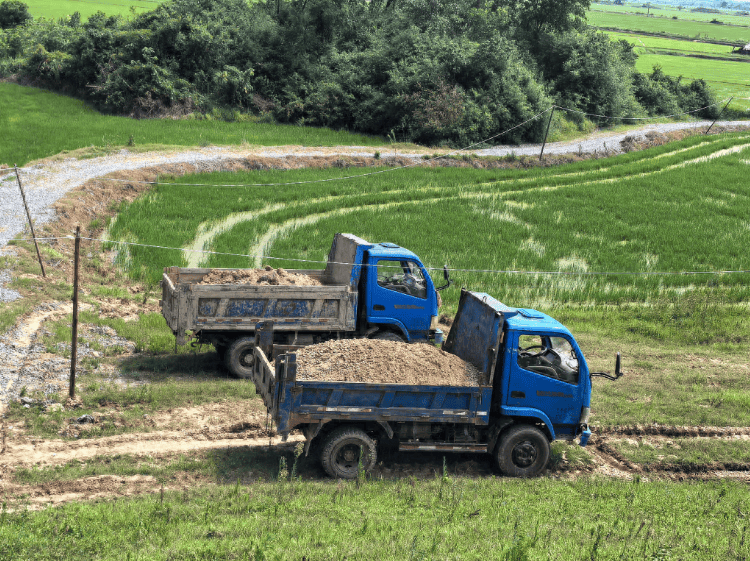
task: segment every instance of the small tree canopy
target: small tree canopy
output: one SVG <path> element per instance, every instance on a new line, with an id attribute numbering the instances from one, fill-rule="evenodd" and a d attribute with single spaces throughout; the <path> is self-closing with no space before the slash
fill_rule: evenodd
<path id="1" fill-rule="evenodd" d="M 24 24 L 32 19 L 32 17 L 28 11 L 28 6 L 24 3 L 18 0 L 5 0 L 0 3 L 0 28 L 4 29 L 8 29 Z"/>

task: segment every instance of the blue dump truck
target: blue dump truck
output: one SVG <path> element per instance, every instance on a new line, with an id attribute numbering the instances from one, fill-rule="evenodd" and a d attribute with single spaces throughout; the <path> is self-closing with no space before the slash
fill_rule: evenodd
<path id="1" fill-rule="evenodd" d="M 618 352 L 614 375 L 589 372 L 586 362 L 575 340 L 567 328 L 549 316 L 534 310 L 508 307 L 486 294 L 462 290 L 457 314 L 443 349 L 474 365 L 481 372 L 477 386 L 417 385 L 306 381 L 297 379 L 297 356 L 293 353 L 280 354 L 272 365 L 269 359 L 274 353 L 275 326 L 270 322 L 258 325 L 254 347 L 255 359 L 250 376 L 280 434 L 286 438 L 293 429 L 300 429 L 306 438 L 305 453 L 309 452 L 311 443 L 319 442 L 322 466 L 334 478 L 356 478 L 360 468 L 367 470 L 376 464 L 378 444 L 395 446 L 401 451 L 490 453 L 502 474 L 525 477 L 537 476 L 545 467 L 550 455 L 550 442 L 556 439 L 575 440 L 585 447 L 590 434 L 588 425 L 593 375 L 616 380 L 621 374 Z"/>
<path id="2" fill-rule="evenodd" d="M 438 327 L 439 291 L 451 284 L 445 271 L 446 284 L 436 289 L 426 269 L 416 254 L 392 243 L 370 243 L 351 234 L 335 234 L 325 270 L 294 270 L 288 272 L 306 275 L 320 282 L 320 286 L 236 284 L 200 284 L 205 277 L 218 269 L 169 267 L 163 270 L 161 312 L 181 345 L 191 338 L 195 344 L 213 344 L 232 375 L 247 379 L 252 371 L 255 324 L 273 320 L 276 352 L 281 353 L 332 339 L 353 338 L 371 338 L 410 342 L 419 341 L 442 343 L 442 332 Z"/>

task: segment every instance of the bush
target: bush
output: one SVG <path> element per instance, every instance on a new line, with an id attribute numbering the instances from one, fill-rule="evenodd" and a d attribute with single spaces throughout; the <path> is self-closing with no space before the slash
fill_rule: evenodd
<path id="1" fill-rule="evenodd" d="M 14 27 L 21 26 L 32 20 L 32 16 L 29 14 L 27 5 L 17 0 L 5 0 L 0 3 L 0 28 L 5 29 L 9 29 Z"/>

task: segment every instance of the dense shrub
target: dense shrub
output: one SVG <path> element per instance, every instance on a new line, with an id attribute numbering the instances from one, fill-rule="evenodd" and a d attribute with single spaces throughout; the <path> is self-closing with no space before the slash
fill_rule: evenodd
<path id="1" fill-rule="evenodd" d="M 29 14 L 27 5 L 17 0 L 5 0 L 0 3 L 0 28 L 7 29 L 23 25 L 32 19 L 32 16 Z"/>
<path id="2" fill-rule="evenodd" d="M 529 122 L 498 139 L 501 143 L 540 140 L 547 122 L 532 118 L 555 103 L 585 112 L 621 117 L 694 109 L 711 103 L 711 94 L 701 81 L 683 85 L 656 71 L 647 77 L 634 72 L 635 56 L 627 42 L 611 42 L 605 35 L 582 29 L 581 22 L 587 0 L 409 0 L 270 0 L 249 3 L 245 0 L 170 0 L 129 20 L 99 12 L 82 24 L 78 14 L 57 22 L 42 20 L 0 31 L 0 73 L 19 71 L 46 86 L 75 93 L 109 112 L 151 117 L 164 110 L 176 115 L 191 110 L 232 114 L 237 110 L 262 113 L 283 122 L 347 129 L 424 143 L 466 145 L 492 137 L 523 122 Z"/>

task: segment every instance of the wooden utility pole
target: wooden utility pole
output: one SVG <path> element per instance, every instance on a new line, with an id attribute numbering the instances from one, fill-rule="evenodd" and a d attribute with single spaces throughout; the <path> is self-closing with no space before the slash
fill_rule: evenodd
<path id="1" fill-rule="evenodd" d="M 28 220 L 33 241 L 35 246 L 38 259 L 41 269 L 42 275 L 45 279 L 46 277 L 45 271 L 39 248 L 37 243 L 36 238 L 33 227 L 32 219 L 27 204 L 25 196 L 20 179 L 19 171 L 17 165 L 14 164 L 15 173 L 16 175 L 18 184 L 21 194 Z"/>
<path id="2" fill-rule="evenodd" d="M 548 121 L 544 138 L 542 146 L 540 153 L 540 158 L 539 156 L 540 162 L 543 158 L 543 154 L 547 139 L 548 134 L 550 127 L 553 115 L 554 115 L 555 107 L 554 105 L 551 110 L 550 116 Z"/>
<path id="3" fill-rule="evenodd" d="M 734 96 L 732 96 L 722 109 L 719 114 L 714 120 L 705 132 L 704 135 L 707 135 L 713 126 L 721 116 L 733 99 Z"/>
<path id="4" fill-rule="evenodd" d="M 75 239 L 74 262 L 73 297 L 72 337 L 71 342 L 71 359 L 69 389 L 69 396 L 72 400 L 75 396 L 75 380 L 77 357 L 78 314 L 79 271 L 80 243 L 80 226 L 77 226 Z"/>

